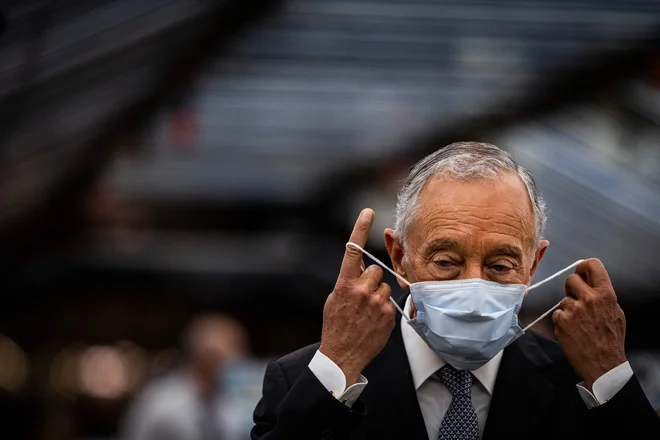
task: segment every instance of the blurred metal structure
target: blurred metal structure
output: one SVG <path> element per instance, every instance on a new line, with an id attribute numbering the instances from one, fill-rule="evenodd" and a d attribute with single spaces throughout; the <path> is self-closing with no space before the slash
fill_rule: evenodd
<path id="1" fill-rule="evenodd" d="M 71 216 L 84 188 L 94 179 L 121 138 L 134 135 L 147 123 L 153 110 L 169 94 L 185 88 L 188 80 L 204 61 L 210 49 L 217 47 L 245 24 L 277 3 L 198 0 L 173 0 L 105 1 L 93 3 L 71 0 L 9 2 L 3 7 L 9 26 L 0 40 L 0 141 L 0 221 L 4 247 L 20 253 L 21 243 L 15 243 L 16 231 L 25 242 L 32 231 L 22 223 L 30 221 L 32 230 L 42 230 L 44 225 L 38 220 L 45 212 Z"/>
<path id="2" fill-rule="evenodd" d="M 203 4 L 196 2 L 162 2 L 152 1 L 130 2 L 103 2 L 93 9 L 85 2 L 35 2 L 16 2 L 7 8 L 9 27 L 1 42 L 0 98 L 2 102 L 2 150 L 3 164 L 2 221 L 8 221 L 43 199 L 37 196 L 44 193 L 69 171 L 69 166 L 81 156 L 85 145 L 102 130 L 101 123 L 127 109 L 150 91 L 148 86 L 165 66 L 168 51 L 162 39 L 166 32 L 204 12 Z M 208 1 L 207 9 L 213 5 Z"/>
<path id="3" fill-rule="evenodd" d="M 330 176 L 408 153 L 413 139 L 427 131 L 446 132 L 476 117 L 512 111 L 504 105 L 534 99 L 546 84 L 566 71 L 586 67 L 597 58 L 638 49 L 630 45 L 646 43 L 660 25 L 660 7 L 654 2 L 599 3 L 558 1 L 539 4 L 523 2 L 325 1 L 290 1 L 285 11 L 246 35 L 227 53 L 223 53 L 199 79 L 190 106 L 196 110 L 200 123 L 198 140 L 194 144 L 194 154 L 185 160 L 167 153 L 163 124 L 154 131 L 150 145 L 155 155 L 151 161 L 117 165 L 115 183 L 137 197 L 178 199 L 192 197 L 226 201 L 236 199 L 260 202 L 310 200 Z"/>
<path id="4" fill-rule="evenodd" d="M 354 1 L 311 0 L 286 2 L 283 9 L 239 37 L 198 74 L 189 88 L 174 88 L 175 109 L 161 104 L 144 136 L 121 136 L 112 142 L 124 151 L 108 168 L 103 181 L 118 199 L 140 206 L 148 218 L 131 240 L 145 242 L 129 253 L 112 244 L 115 236 L 102 228 L 93 230 L 83 245 L 53 257 L 100 270 L 137 270 L 249 278 L 270 273 L 296 278 L 311 274 L 327 284 L 333 281 L 336 258 L 341 254 L 351 198 L 391 166 L 405 167 L 436 147 L 457 139 L 494 139 L 519 122 L 591 97 L 639 72 L 658 39 L 660 4 L 653 1 L 614 2 L 566 1 L 531 2 L 358 0 Z M 149 62 L 141 67 L 93 70 L 107 73 L 107 85 L 92 75 L 88 83 L 96 92 L 79 95 L 80 82 L 72 89 L 52 87 L 53 93 L 81 100 L 68 102 L 71 113 L 51 108 L 52 114 L 69 115 L 67 120 L 53 120 L 38 113 L 10 127 L 13 136 L 4 151 L 24 150 L 32 135 L 71 145 L 66 151 L 39 143 L 42 152 L 31 166 L 4 161 L 16 177 L 5 177 L 13 186 L 5 200 L 18 208 L 49 185 L 48 174 L 65 170 L 46 167 L 57 158 L 75 157 L 94 133 L 103 116 L 131 105 L 163 71 L 161 64 Z M 144 32 L 161 30 L 155 41 L 172 32 L 180 40 L 188 28 L 192 36 L 199 26 L 191 17 L 203 16 L 210 2 L 147 0 L 129 3 L 104 2 L 103 14 L 95 10 L 76 16 L 73 5 L 49 18 L 64 23 L 47 41 L 55 55 L 40 60 L 31 81 L 45 78 L 113 49 L 138 47 Z M 569 229 L 577 220 L 568 214 L 569 206 L 584 206 L 583 201 L 569 198 L 589 189 L 590 200 L 606 189 L 583 180 L 567 183 L 556 154 L 547 164 L 556 174 L 547 174 L 539 167 L 542 188 L 549 196 L 552 208 L 568 215 L 553 225 L 553 233 L 577 244 Z M 629 262 L 620 270 L 649 288 L 654 282 L 648 268 L 626 254 L 584 243 L 564 253 L 559 243 L 547 270 L 552 271 L 577 255 L 608 255 L 609 263 L 618 267 L 617 255 Z M 560 145 L 570 158 L 576 142 L 534 140 L 535 146 L 516 139 L 521 158 Z M 154 42 L 148 56 L 136 49 L 135 62 L 167 59 L 178 50 Z M 93 17 L 114 17 L 94 40 L 74 41 L 83 29 L 95 29 Z M 628 226 L 630 204 L 612 204 L 602 197 L 601 216 L 612 217 L 613 208 Z M 654 225 L 627 238 L 631 249 L 658 236 Z M 620 230 L 595 218 L 602 235 L 618 236 Z M 638 199 L 635 210 L 653 207 L 653 191 L 647 191 L 650 198 Z M 36 93 L 35 108 L 55 100 Z M 165 32 L 190 17 L 190 27 Z M 24 77 L 14 78 L 13 88 L 27 87 Z M 183 140 L 174 138 L 177 123 L 183 131 Z M 656 214 L 649 210 L 635 213 L 647 219 Z"/>

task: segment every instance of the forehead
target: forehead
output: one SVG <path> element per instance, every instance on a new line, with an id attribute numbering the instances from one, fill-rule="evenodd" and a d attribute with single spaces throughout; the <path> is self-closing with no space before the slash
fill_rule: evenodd
<path id="1" fill-rule="evenodd" d="M 517 175 L 508 173 L 493 179 L 460 180 L 447 176 L 440 176 L 429 181 L 420 192 L 415 216 L 409 232 L 409 239 L 416 241 L 418 245 L 434 240 L 440 237 L 456 239 L 464 245 L 477 244 L 483 245 L 489 242 L 513 244 L 523 248 L 533 244 L 535 231 L 533 209 L 525 185 Z"/>

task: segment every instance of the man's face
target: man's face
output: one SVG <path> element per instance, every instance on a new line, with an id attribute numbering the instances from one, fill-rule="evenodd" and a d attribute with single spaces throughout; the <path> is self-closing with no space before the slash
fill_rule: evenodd
<path id="1" fill-rule="evenodd" d="M 428 182 L 419 195 L 417 210 L 408 232 L 406 253 L 395 238 L 393 229 L 385 231 L 386 242 L 395 270 L 410 282 L 478 278 L 505 284 L 529 284 L 540 260 L 549 243 L 543 240 L 537 248 L 535 241 L 535 227 L 533 209 L 526 189 L 519 177 L 513 174 L 505 174 L 496 180 L 473 180 L 463 181 L 450 178 L 436 178 Z"/>

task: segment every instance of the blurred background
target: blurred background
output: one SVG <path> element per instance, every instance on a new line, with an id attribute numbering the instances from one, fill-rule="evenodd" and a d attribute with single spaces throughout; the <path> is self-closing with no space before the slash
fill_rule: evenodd
<path id="1" fill-rule="evenodd" d="M 200 431 L 220 439 L 246 440 L 267 361 L 320 339 L 322 306 L 334 283 L 349 232 L 361 207 L 373 207 L 378 217 L 367 249 L 386 259 L 382 230 L 392 225 L 396 191 L 412 163 L 441 146 L 457 140 L 488 141 L 508 150 L 533 173 L 549 207 L 549 250 L 536 276 L 539 280 L 583 257 L 599 257 L 607 266 L 628 321 L 628 356 L 652 404 L 660 411 L 660 344 L 657 321 L 660 299 L 660 2 L 649 0 L 444 1 L 438 0 L 0 0 L 0 425 L 2 439 L 144 439 L 151 423 L 164 429 L 150 438 L 199 439 Z M 559 280 L 536 290 L 526 299 L 521 317 L 528 322 L 561 299 L 564 288 Z M 204 403 L 191 404 L 191 395 L 204 394 Z M 551 335 L 551 322 L 545 320 L 538 327 Z"/>

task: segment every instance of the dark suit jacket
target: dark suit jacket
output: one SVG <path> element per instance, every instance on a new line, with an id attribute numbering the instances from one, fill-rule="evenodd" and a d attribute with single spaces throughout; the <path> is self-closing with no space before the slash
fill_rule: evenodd
<path id="1" fill-rule="evenodd" d="M 299 350 L 269 364 L 264 378 L 263 395 L 254 412 L 254 426 L 250 434 L 253 440 L 369 439 L 380 440 L 427 440 L 427 434 L 419 406 L 401 333 L 400 319 L 397 315 L 397 323 L 386 346 L 363 372 L 369 383 L 351 409 L 341 403 L 328 392 L 307 366 L 318 348 L 318 343 Z M 589 410 L 577 392 L 576 384 L 580 382 L 557 343 L 533 332 L 528 332 L 504 350 L 482 440 L 494 440 L 515 438 L 532 440 L 551 439 L 564 440 L 613 439 L 622 440 L 645 439 L 660 439 L 660 418 L 653 409 L 634 376 L 609 402 Z"/>

